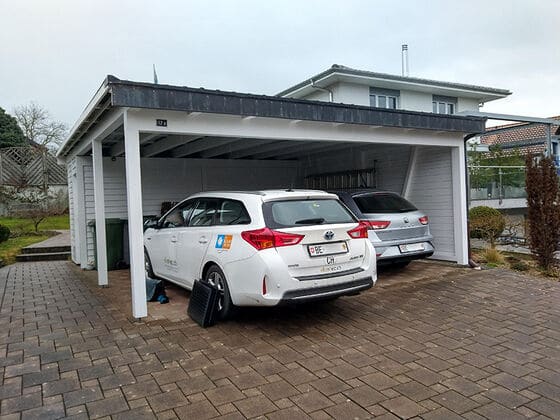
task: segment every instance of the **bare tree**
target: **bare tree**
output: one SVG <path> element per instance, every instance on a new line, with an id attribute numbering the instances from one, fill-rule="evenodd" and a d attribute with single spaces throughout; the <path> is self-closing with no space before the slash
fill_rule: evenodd
<path id="1" fill-rule="evenodd" d="M 67 127 L 65 123 L 59 121 L 53 120 L 49 112 L 44 108 L 36 103 L 32 102 L 29 104 L 16 107 L 14 111 L 14 115 L 26 138 L 50 149 L 54 150 L 58 148 L 66 136 L 67 132 Z"/>

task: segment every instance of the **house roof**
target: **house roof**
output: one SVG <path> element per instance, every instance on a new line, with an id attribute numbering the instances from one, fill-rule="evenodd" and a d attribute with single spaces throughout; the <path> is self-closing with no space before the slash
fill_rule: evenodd
<path id="1" fill-rule="evenodd" d="M 341 78 L 348 81 L 357 82 L 360 80 L 369 84 L 376 81 L 382 84 L 389 82 L 399 85 L 403 88 L 421 85 L 432 87 L 430 91 L 437 94 L 450 94 L 454 91 L 462 91 L 463 95 L 476 97 L 484 101 L 488 101 L 505 97 L 512 93 L 508 90 L 475 85 L 441 81 L 430 79 L 395 75 L 356 69 L 342 65 L 333 64 L 330 68 L 278 93 L 277 96 L 292 96 L 299 97 L 300 94 L 305 94 L 304 90 L 311 89 L 311 79 L 320 87 L 327 86 L 337 81 Z M 378 87 L 390 87 L 381 85 Z"/>
<path id="2" fill-rule="evenodd" d="M 481 143 L 491 145 L 501 145 L 503 149 L 511 149 L 518 148 L 535 153 L 544 150 L 546 143 L 547 128 L 545 124 L 527 123 L 511 123 L 487 128 L 485 134 L 481 136 Z M 548 119 L 559 121 L 559 124 L 551 126 L 551 133 L 556 135 L 560 134 L 560 116 L 553 116 Z"/>
<path id="3" fill-rule="evenodd" d="M 342 104 L 233 92 L 139 82 L 123 80 L 109 74 L 72 129 L 69 136 L 59 150 L 56 156 L 65 156 L 73 146 L 95 126 L 109 109 L 124 107 L 236 115 L 324 122 L 381 126 L 401 128 L 469 133 L 483 131 L 485 118 L 467 116 L 447 115 L 401 110 L 391 110 L 362 106 Z"/>

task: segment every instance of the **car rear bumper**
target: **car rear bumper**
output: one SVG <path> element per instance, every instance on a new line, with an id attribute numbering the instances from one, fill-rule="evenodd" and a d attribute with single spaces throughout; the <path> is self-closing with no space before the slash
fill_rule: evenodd
<path id="1" fill-rule="evenodd" d="M 381 265 L 385 263 L 391 263 L 404 261 L 408 261 L 430 257 L 434 253 L 435 249 L 433 245 L 430 241 L 426 241 L 420 238 L 419 240 L 402 242 L 398 244 L 392 244 L 378 243 L 374 245 L 377 255 L 377 264 Z M 421 250 L 412 252 L 401 252 L 399 245 L 408 244 L 421 244 L 425 247 Z"/>
<path id="2" fill-rule="evenodd" d="M 284 293 L 278 304 L 299 303 L 304 303 L 313 301 L 322 300 L 347 295 L 354 295 L 370 288 L 374 285 L 373 277 L 366 277 L 347 282 L 325 286 L 302 289 L 292 290 Z"/>

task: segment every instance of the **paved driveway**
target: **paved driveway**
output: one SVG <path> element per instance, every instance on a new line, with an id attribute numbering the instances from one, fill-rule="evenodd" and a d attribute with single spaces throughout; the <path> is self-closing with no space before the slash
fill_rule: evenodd
<path id="1" fill-rule="evenodd" d="M 108 293 L 92 287 L 86 277 L 68 262 L 21 263 L 0 270 L 0 294 L 3 298 L 0 321 L 0 407 L 2 418 L 56 418 L 61 416 L 131 418 L 238 418 L 263 416 L 267 418 L 435 418 L 493 418 L 560 417 L 560 283 L 497 270 L 478 272 L 417 263 L 410 268 L 410 275 L 389 273 L 382 276 L 379 286 L 357 297 L 342 298 L 332 303 L 291 309 L 243 311 L 238 320 L 203 330 L 189 320 L 155 320 L 145 323 L 134 323 Z"/>

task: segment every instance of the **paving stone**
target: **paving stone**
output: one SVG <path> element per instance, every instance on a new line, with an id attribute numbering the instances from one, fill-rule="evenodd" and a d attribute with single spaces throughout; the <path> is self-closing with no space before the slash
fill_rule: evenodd
<path id="1" fill-rule="evenodd" d="M 297 419 L 306 420 L 311 418 L 303 411 L 297 407 L 289 407 L 267 414 L 267 420 L 292 420 Z"/>
<path id="2" fill-rule="evenodd" d="M 206 391 L 204 393 L 209 400 L 216 406 L 227 403 L 240 400 L 245 398 L 244 394 L 240 392 L 237 388 L 231 385 L 224 386 Z"/>
<path id="3" fill-rule="evenodd" d="M 38 407 L 42 405 L 42 398 L 40 393 L 32 393 L 20 396 L 6 399 L 1 401 L 0 412 L 4 415 L 19 412 L 30 409 Z"/>
<path id="4" fill-rule="evenodd" d="M 68 392 L 63 394 L 64 402 L 66 407 L 71 407 L 84 404 L 88 402 L 99 400 L 103 398 L 102 392 L 99 387 L 90 387 Z"/>
<path id="5" fill-rule="evenodd" d="M 468 411 L 470 411 L 479 406 L 480 404 L 476 402 L 471 399 L 467 398 L 453 390 L 451 390 L 433 397 L 432 396 L 432 400 L 445 407 L 459 414 L 462 414 Z"/>
<path id="6" fill-rule="evenodd" d="M 493 403 L 477 408 L 475 411 L 480 414 L 486 418 L 491 419 L 521 420 L 526 418 L 524 416 L 513 411 L 497 403 L 493 402 Z"/>
<path id="7" fill-rule="evenodd" d="M 402 418 L 406 419 L 421 415 L 421 414 L 426 412 L 427 410 L 423 407 L 406 397 L 401 396 L 399 397 L 384 401 L 380 403 L 381 405 L 392 413 Z"/>
<path id="8" fill-rule="evenodd" d="M 273 401 L 281 399 L 290 397 L 299 394 L 298 390 L 287 382 L 283 380 L 280 380 L 260 386 L 259 388 L 263 394 Z"/>
<path id="9" fill-rule="evenodd" d="M 160 412 L 164 410 L 168 410 L 177 407 L 188 404 L 189 402 L 186 396 L 179 390 L 175 390 L 166 392 L 147 397 L 147 399 L 150 405 L 155 412 Z"/>
<path id="10" fill-rule="evenodd" d="M 503 387 L 498 386 L 488 390 L 483 393 L 484 396 L 508 408 L 512 409 L 516 409 L 524 404 L 530 400 L 519 393 L 511 391 Z"/>
<path id="11" fill-rule="evenodd" d="M 31 419 L 57 419 L 65 417 L 65 411 L 64 404 L 62 402 L 50 404 L 28 410 L 21 412 L 22 420 Z"/>
<path id="12" fill-rule="evenodd" d="M 149 420 L 156 419 L 156 417 L 148 406 L 144 406 L 142 407 L 138 407 L 131 410 L 125 411 L 118 413 L 114 414 L 111 416 L 113 420 Z"/>
<path id="13" fill-rule="evenodd" d="M 312 382 L 310 384 L 319 391 L 325 395 L 330 396 L 336 393 L 339 393 L 349 389 L 350 388 L 348 384 L 333 376 L 329 376 Z"/>
<path id="14" fill-rule="evenodd" d="M 188 396 L 200 392 L 209 390 L 215 387 L 214 383 L 205 375 L 201 375 L 196 377 L 191 377 L 187 379 L 177 382 L 177 384 L 184 394 Z"/>
<path id="15" fill-rule="evenodd" d="M 152 379 L 149 380 L 126 386 L 123 387 L 123 391 L 127 399 L 127 400 L 131 400 L 161 393 L 161 390 L 157 383 Z"/>
<path id="16" fill-rule="evenodd" d="M 420 383 L 415 381 L 411 381 L 406 383 L 400 384 L 394 387 L 393 386 L 393 390 L 409 398 L 414 401 L 418 402 L 438 394 L 435 390 Z"/>
<path id="17" fill-rule="evenodd" d="M 77 390 L 80 388 L 80 384 L 77 378 L 63 378 L 58 380 L 46 382 L 43 386 L 43 394 L 46 398 L 53 395 L 67 393 L 71 391 Z"/>
<path id="18" fill-rule="evenodd" d="M 377 390 L 381 390 L 389 388 L 399 384 L 398 382 L 387 375 L 381 372 L 377 372 L 371 374 L 360 377 L 359 379 L 373 388 Z"/>
<path id="19" fill-rule="evenodd" d="M 157 382 L 160 386 L 166 384 L 172 383 L 173 382 L 177 382 L 186 378 L 188 378 L 188 374 L 180 367 L 175 367 L 177 368 L 173 368 L 162 370 L 164 371 L 152 373 L 152 375 Z"/>
<path id="20" fill-rule="evenodd" d="M 333 405 L 332 401 L 319 392 L 317 391 L 311 391 L 311 392 L 300 394 L 290 398 L 295 404 L 307 413 L 315 412 L 316 411 Z"/>
<path id="21" fill-rule="evenodd" d="M 187 420 L 194 419 L 201 420 L 210 419 L 219 416 L 220 413 L 216 410 L 212 404 L 205 400 L 206 401 L 201 401 L 180 407 L 175 408 L 174 410 L 178 417 L 182 420 Z"/>
<path id="22" fill-rule="evenodd" d="M 101 387 L 104 391 L 110 389 L 116 388 L 136 383 L 136 378 L 129 372 L 121 372 L 123 373 L 118 373 L 111 375 L 99 378 L 99 382 Z"/>
<path id="23" fill-rule="evenodd" d="M 115 414 L 129 410 L 129 407 L 125 400 L 122 396 L 116 396 L 109 398 L 104 398 L 103 400 L 92 402 L 86 404 L 88 411 L 89 416 L 93 419 Z"/>
<path id="24" fill-rule="evenodd" d="M 230 376 L 228 378 L 238 389 L 243 390 L 250 388 L 256 387 L 267 383 L 267 380 L 259 374 L 253 371 L 249 372 Z"/>
<path id="25" fill-rule="evenodd" d="M 331 416 L 335 419 L 339 419 L 343 420 L 350 419 L 366 419 L 370 417 L 368 412 L 358 405 L 351 401 L 347 401 L 331 407 L 329 407 L 324 410 Z"/>
<path id="26" fill-rule="evenodd" d="M 527 404 L 527 407 L 539 413 L 552 418 L 557 418 L 560 412 L 560 403 L 551 400 L 546 398 L 540 398 Z"/>
<path id="27" fill-rule="evenodd" d="M 265 415 L 274 411 L 278 408 L 265 396 L 254 396 L 256 397 L 247 398 L 239 401 L 235 401 L 234 404 L 239 410 L 246 418 L 250 418 Z"/>

